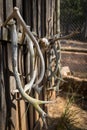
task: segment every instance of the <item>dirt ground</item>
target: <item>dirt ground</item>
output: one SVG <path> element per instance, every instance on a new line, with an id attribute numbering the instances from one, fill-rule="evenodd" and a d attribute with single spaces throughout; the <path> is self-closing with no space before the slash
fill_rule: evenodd
<path id="1" fill-rule="evenodd" d="M 52 118 L 48 120 L 48 130 L 87 130 L 87 102 L 80 101 L 79 103 L 79 101 L 76 103 L 75 103 L 68 101 L 68 98 L 62 97 L 59 96 L 58 98 L 57 96 L 56 103 L 53 104 L 49 104 L 47 105 L 48 113 L 51 117 Z M 84 102 L 84 106 L 83 104 Z"/>

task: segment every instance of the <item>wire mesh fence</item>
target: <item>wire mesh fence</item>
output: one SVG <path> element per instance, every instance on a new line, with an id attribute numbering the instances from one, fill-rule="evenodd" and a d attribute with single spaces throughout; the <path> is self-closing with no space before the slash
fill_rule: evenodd
<path id="1" fill-rule="evenodd" d="M 83 1 L 81 0 L 77 1 L 79 0 L 73 1 L 75 0 L 61 0 L 60 3 L 61 1 L 60 12 L 61 12 L 60 15 L 61 30 L 61 34 L 64 35 L 71 33 L 73 31 L 79 30 L 77 31 L 81 32 L 72 38 L 74 39 L 81 40 L 87 40 L 86 37 L 87 37 L 86 34 L 87 36 L 86 31 L 86 22 L 87 24 L 86 20 L 87 22 L 86 17 L 86 12 L 85 5 L 87 5 L 87 2 L 83 0 Z"/>

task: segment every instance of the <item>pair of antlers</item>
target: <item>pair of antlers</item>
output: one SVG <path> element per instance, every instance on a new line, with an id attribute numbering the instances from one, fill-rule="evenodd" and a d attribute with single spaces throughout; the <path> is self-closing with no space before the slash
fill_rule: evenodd
<path id="1" fill-rule="evenodd" d="M 31 82 L 29 82 L 26 86 L 25 84 L 24 90 L 20 79 L 20 77 L 18 72 L 17 61 L 17 51 L 18 47 L 17 42 L 18 44 L 18 38 L 16 28 L 16 24 L 15 26 L 14 19 L 10 24 L 11 37 L 12 47 L 12 56 L 13 70 L 15 78 L 17 85 L 17 87 L 19 91 L 23 98 L 33 105 L 34 108 L 35 106 L 35 108 L 41 116 L 43 121 L 45 124 L 46 126 L 46 118 L 44 118 L 48 116 L 42 109 L 39 105 L 41 104 L 54 103 L 54 101 L 44 101 L 37 99 L 34 98 L 30 96 L 26 93 L 27 90 L 32 88 L 32 86 L 35 87 L 36 86 L 41 82 L 44 76 L 45 70 L 45 65 L 43 55 L 40 49 L 39 45 L 37 41 L 32 34 L 28 28 L 26 24 L 22 18 L 20 14 L 19 10 L 16 6 L 13 10 L 12 14 L 10 15 L 2 26 L 6 26 L 9 21 L 14 18 L 16 18 L 20 24 L 21 24 L 23 28 L 27 38 L 28 46 L 30 53 L 33 59 L 32 58 L 32 63 L 33 65 L 34 55 L 33 47 L 32 43 L 33 41 L 33 45 L 34 44 L 36 48 L 41 61 L 41 72 L 39 77 L 37 81 L 34 85 L 34 86 L 33 85 L 36 75 L 36 70 L 33 71 Z M 32 42 L 30 42 L 31 39 Z M 33 68 L 34 70 L 34 67 Z"/>

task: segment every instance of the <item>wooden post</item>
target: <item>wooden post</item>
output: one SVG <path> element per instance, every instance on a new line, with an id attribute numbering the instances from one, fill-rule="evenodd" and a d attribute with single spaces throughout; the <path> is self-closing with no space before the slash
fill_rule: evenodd
<path id="1" fill-rule="evenodd" d="M 57 5 L 56 10 L 56 14 L 57 20 L 56 18 L 57 25 L 56 29 L 57 27 L 56 31 L 57 29 L 57 33 L 60 37 L 60 0 L 57 0 L 57 4 L 56 7 Z"/>
<path id="2" fill-rule="evenodd" d="M 41 36 L 41 0 L 38 0 L 38 34 L 40 38 Z"/>

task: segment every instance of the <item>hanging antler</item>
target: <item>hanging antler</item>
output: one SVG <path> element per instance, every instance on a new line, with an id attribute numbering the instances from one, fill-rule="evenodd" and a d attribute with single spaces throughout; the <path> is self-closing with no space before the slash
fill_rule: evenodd
<path id="1" fill-rule="evenodd" d="M 54 101 L 44 101 L 36 99 L 31 97 L 26 93 L 25 92 L 21 83 L 21 82 L 18 71 L 17 62 L 17 51 L 18 47 L 17 42 L 18 44 L 18 39 L 16 30 L 16 26 L 14 22 L 15 21 L 12 21 L 9 23 L 10 27 L 11 34 L 12 48 L 12 58 L 13 70 L 15 78 L 17 85 L 17 87 L 19 91 L 23 98 L 33 105 L 34 108 L 35 106 L 35 108 L 41 116 L 43 120 L 43 121 L 45 124 L 46 126 L 46 121 L 45 119 L 48 115 L 43 111 L 39 105 L 42 104 L 54 103 Z M 32 34 L 27 28 L 25 23 L 20 15 L 19 10 L 18 12 L 18 8 L 14 8 L 14 11 L 13 12 L 3 25 L 4 27 L 8 22 L 9 20 L 13 18 L 17 18 L 25 30 L 25 31 L 28 35 L 27 34 L 27 39 L 29 36 L 35 45 L 39 54 L 41 60 L 42 70 L 39 79 L 36 83 L 37 84 L 42 81 L 44 74 L 45 69 L 44 65 L 45 67 L 43 56 L 41 52 L 40 48 L 37 41 L 36 40 L 33 36 Z"/>
<path id="2" fill-rule="evenodd" d="M 39 113 L 41 116 L 43 120 L 44 121 L 45 121 L 45 117 L 47 117 L 47 114 L 41 109 L 39 105 L 42 104 L 52 103 L 55 101 L 44 101 L 35 99 L 31 97 L 25 93 L 23 88 L 21 82 L 18 71 L 17 64 L 17 46 L 18 48 L 17 43 L 17 35 L 16 28 L 15 24 L 11 24 L 10 26 L 11 34 L 12 48 L 12 58 L 13 68 L 14 74 L 16 81 L 19 92 L 20 92 L 24 99 L 31 103 Z"/>
<path id="3" fill-rule="evenodd" d="M 25 22 L 24 21 L 21 16 L 18 8 L 16 7 L 15 6 L 11 15 L 10 15 L 2 26 L 5 26 L 8 22 L 10 19 L 15 18 L 17 19 L 22 26 L 24 30 L 30 38 L 34 44 L 38 52 L 41 62 L 41 72 L 37 81 L 34 86 L 38 85 L 42 80 L 44 76 L 45 70 L 45 65 L 43 56 L 37 41 L 27 27 Z"/>

